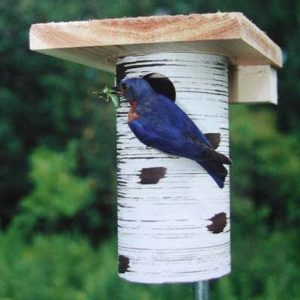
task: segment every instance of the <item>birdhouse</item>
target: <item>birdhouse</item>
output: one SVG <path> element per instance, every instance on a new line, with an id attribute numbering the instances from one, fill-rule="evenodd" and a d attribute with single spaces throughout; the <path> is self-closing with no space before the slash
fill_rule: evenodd
<path id="1" fill-rule="evenodd" d="M 144 78 L 156 92 L 166 96 L 176 103 L 198 126 L 217 151 L 229 157 L 230 153 L 228 107 L 229 103 L 277 103 L 277 77 L 276 69 L 282 66 L 281 49 L 241 13 L 216 13 L 172 16 L 162 16 L 38 24 L 32 25 L 30 32 L 30 48 L 35 51 L 114 73 L 118 82 L 125 78 Z M 230 240 L 230 168 L 223 187 L 218 186 L 202 167 L 194 161 L 162 152 L 144 145 L 134 136 L 127 124 L 129 103 L 121 98 L 121 105 L 117 112 L 118 232 L 119 276 L 127 280 L 142 283 L 193 282 L 217 278 L 228 274 L 231 269 Z"/>

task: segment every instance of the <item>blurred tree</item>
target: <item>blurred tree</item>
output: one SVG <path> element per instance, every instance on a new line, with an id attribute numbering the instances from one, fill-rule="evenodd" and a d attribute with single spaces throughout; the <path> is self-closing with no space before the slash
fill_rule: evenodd
<path id="1" fill-rule="evenodd" d="M 32 169 L 30 172 L 30 177 L 34 185 L 33 191 L 26 197 L 22 200 L 21 207 L 26 215 L 32 215 L 36 220 L 41 219 L 47 222 L 54 222 L 63 217 L 72 217 L 90 203 L 91 199 L 91 186 L 92 182 L 87 178 L 82 179 L 71 174 L 75 171 L 76 165 L 76 157 L 74 151 L 76 151 L 76 144 L 71 142 L 66 153 L 56 153 L 46 148 L 36 148 L 31 158 Z"/>
<path id="2" fill-rule="evenodd" d="M 275 115 L 269 111 L 252 111 L 248 108 L 242 106 L 233 108 L 231 116 L 233 123 L 231 134 L 232 148 L 232 157 L 238 157 L 238 163 L 233 166 L 233 190 L 236 195 L 251 199 L 257 209 L 267 207 L 269 216 L 266 223 L 270 226 L 281 227 L 281 229 L 298 226 L 300 219 L 300 205 L 298 199 L 300 192 L 298 181 L 300 177 L 300 159 L 299 142 L 296 136 L 282 134 L 276 130 L 275 121 Z M 238 175 L 243 173 L 243 177 Z"/>
<path id="3" fill-rule="evenodd" d="M 94 178 L 94 185 L 95 199 L 102 193 L 107 194 L 104 208 L 109 225 L 112 217 L 111 209 L 114 177 L 113 165 L 114 161 L 114 108 L 97 102 L 91 91 L 96 90 L 111 78 L 106 74 L 99 74 L 94 70 L 88 69 L 52 58 L 46 58 L 28 50 L 28 30 L 31 23 L 73 18 L 86 16 L 94 11 L 96 3 L 91 2 L 88 6 L 81 5 L 79 0 L 67 3 L 63 1 L 39 1 L 5 1 L 0 2 L 0 29 L 4 37 L 0 42 L 1 59 L 0 66 L 0 108 L 1 112 L 0 127 L 0 139 L 2 147 L 0 155 L 1 168 L 0 173 L 0 195 L 2 203 L 0 214 L 2 226 L 6 227 L 15 214 L 19 200 L 30 191 L 31 186 L 27 176 L 28 166 L 28 155 L 37 145 L 42 145 L 56 149 L 64 149 L 71 139 L 78 139 L 82 153 L 78 170 L 82 175 L 91 174 Z M 94 213 L 101 214 L 97 208 Z M 103 147 L 103 139 L 107 146 Z M 100 205 L 95 203 L 95 209 Z M 111 118 L 111 123 L 106 122 Z M 106 159 L 95 159 L 102 157 Z"/>

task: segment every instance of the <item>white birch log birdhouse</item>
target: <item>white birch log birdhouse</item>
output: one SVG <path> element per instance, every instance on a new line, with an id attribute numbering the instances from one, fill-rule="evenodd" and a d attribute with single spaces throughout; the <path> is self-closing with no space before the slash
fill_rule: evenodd
<path id="1" fill-rule="evenodd" d="M 219 153 L 229 156 L 229 138 L 228 103 L 277 103 L 277 80 L 276 69 L 282 67 L 281 49 L 241 13 L 218 13 L 182 16 L 163 16 L 39 24 L 32 25 L 30 32 L 30 49 L 96 68 L 116 73 L 117 81 L 130 78 L 143 78 L 148 81 L 154 90 L 171 98 L 195 123 L 208 138 L 221 137 L 216 146 Z M 118 210 L 118 233 L 119 275 L 126 280 L 143 283 L 192 282 L 217 278 L 230 272 L 230 196 L 229 173 L 226 179 L 224 188 L 220 188 L 201 166 L 192 160 L 172 155 L 147 147 L 138 140 L 130 130 L 127 123 L 129 104 L 123 99 L 117 112 Z"/>

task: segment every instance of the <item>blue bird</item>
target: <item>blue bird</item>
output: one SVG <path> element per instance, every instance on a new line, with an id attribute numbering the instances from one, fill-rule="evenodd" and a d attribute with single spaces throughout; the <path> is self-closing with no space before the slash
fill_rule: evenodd
<path id="1" fill-rule="evenodd" d="M 220 188 L 224 188 L 224 182 L 228 172 L 224 165 L 231 165 L 231 159 L 220 153 L 214 150 L 218 147 L 220 139 L 220 134 L 203 134 L 200 130 L 184 111 L 179 108 L 174 102 L 167 97 L 154 91 L 150 84 L 145 80 L 141 78 L 132 78 L 121 81 L 117 88 L 119 94 L 123 96 L 130 104 L 130 110 L 128 114 L 128 124 L 131 130 L 140 141 L 147 146 L 155 148 L 166 153 L 191 159 L 200 164 L 215 181 Z"/>

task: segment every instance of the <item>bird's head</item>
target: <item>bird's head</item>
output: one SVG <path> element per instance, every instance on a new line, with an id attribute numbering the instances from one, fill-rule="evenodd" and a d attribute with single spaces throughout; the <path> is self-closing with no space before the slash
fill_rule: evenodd
<path id="1" fill-rule="evenodd" d="M 132 78 L 130 79 L 126 79 L 121 81 L 117 87 L 118 93 L 119 94 L 124 97 L 127 101 L 131 102 L 135 101 L 140 102 L 149 98 L 154 92 L 152 88 L 149 83 L 145 80 L 141 78 Z"/>

